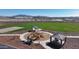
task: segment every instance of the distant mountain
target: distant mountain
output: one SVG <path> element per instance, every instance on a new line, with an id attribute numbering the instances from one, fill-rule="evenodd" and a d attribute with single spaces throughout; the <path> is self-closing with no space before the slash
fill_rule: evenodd
<path id="1" fill-rule="evenodd" d="M 42 16 L 37 16 L 25 15 L 15 15 L 13 16 L 0 16 L 0 18 L 34 18 L 45 19 L 43 18 L 47 19 L 45 18 L 50 19 L 79 19 L 79 17 L 54 17 Z"/>
<path id="2" fill-rule="evenodd" d="M 14 15 L 16 16 L 12 16 L 15 17 L 32 17 L 29 15 Z"/>
<path id="3" fill-rule="evenodd" d="M 14 15 L 16 16 L 12 16 L 12 18 L 19 19 L 23 19 L 32 18 L 32 16 L 26 15 Z"/>
<path id="4" fill-rule="evenodd" d="M 0 16 L 0 19 L 15 19 L 20 20 L 18 19 L 22 20 L 21 19 L 28 21 L 26 20 L 30 21 L 28 20 L 33 21 L 76 21 L 77 22 L 78 21 L 79 23 L 79 17 L 54 17 L 42 16 L 37 16 L 25 15 L 16 15 L 12 16 Z"/>

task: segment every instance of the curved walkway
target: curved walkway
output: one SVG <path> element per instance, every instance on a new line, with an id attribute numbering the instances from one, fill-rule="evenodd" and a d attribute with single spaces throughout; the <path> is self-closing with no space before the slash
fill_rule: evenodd
<path id="1" fill-rule="evenodd" d="M 17 30 L 22 29 L 24 28 L 22 27 L 7 27 L 9 28 L 4 28 L 0 29 L 0 33 L 4 33 Z"/>

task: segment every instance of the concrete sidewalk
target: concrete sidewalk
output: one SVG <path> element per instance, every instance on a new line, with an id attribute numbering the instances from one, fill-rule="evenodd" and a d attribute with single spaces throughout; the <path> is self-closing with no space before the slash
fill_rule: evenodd
<path id="1" fill-rule="evenodd" d="M 20 36 L 22 34 L 0 34 L 0 36 Z"/>
<path id="2" fill-rule="evenodd" d="M 7 27 L 9 28 L 4 28 L 0 29 L 0 33 L 6 33 L 12 31 L 18 30 L 24 28 L 22 27 Z"/>

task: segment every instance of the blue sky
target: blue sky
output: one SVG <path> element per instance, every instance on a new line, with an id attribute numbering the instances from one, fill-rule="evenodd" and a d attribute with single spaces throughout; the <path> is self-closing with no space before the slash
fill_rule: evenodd
<path id="1" fill-rule="evenodd" d="M 57 17 L 65 17 L 69 16 L 67 17 L 72 16 L 79 16 L 79 9 L 0 9 L 0 16 L 8 16 L 19 15 L 20 14 L 27 15 L 40 16 L 44 16 Z"/>

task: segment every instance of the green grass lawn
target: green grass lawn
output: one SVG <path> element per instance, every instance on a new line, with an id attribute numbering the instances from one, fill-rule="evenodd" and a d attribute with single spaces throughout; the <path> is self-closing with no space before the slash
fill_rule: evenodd
<path id="1" fill-rule="evenodd" d="M 38 27 L 43 29 L 46 30 L 58 31 L 65 32 L 79 32 L 79 23 L 66 23 L 52 22 L 30 22 L 26 23 L 22 23 L 10 24 L 6 24 L 2 26 L 4 27 L 8 27 L 17 26 L 24 27 L 24 29 L 29 30 L 27 29 L 32 29 L 33 26 L 38 26 Z"/>

